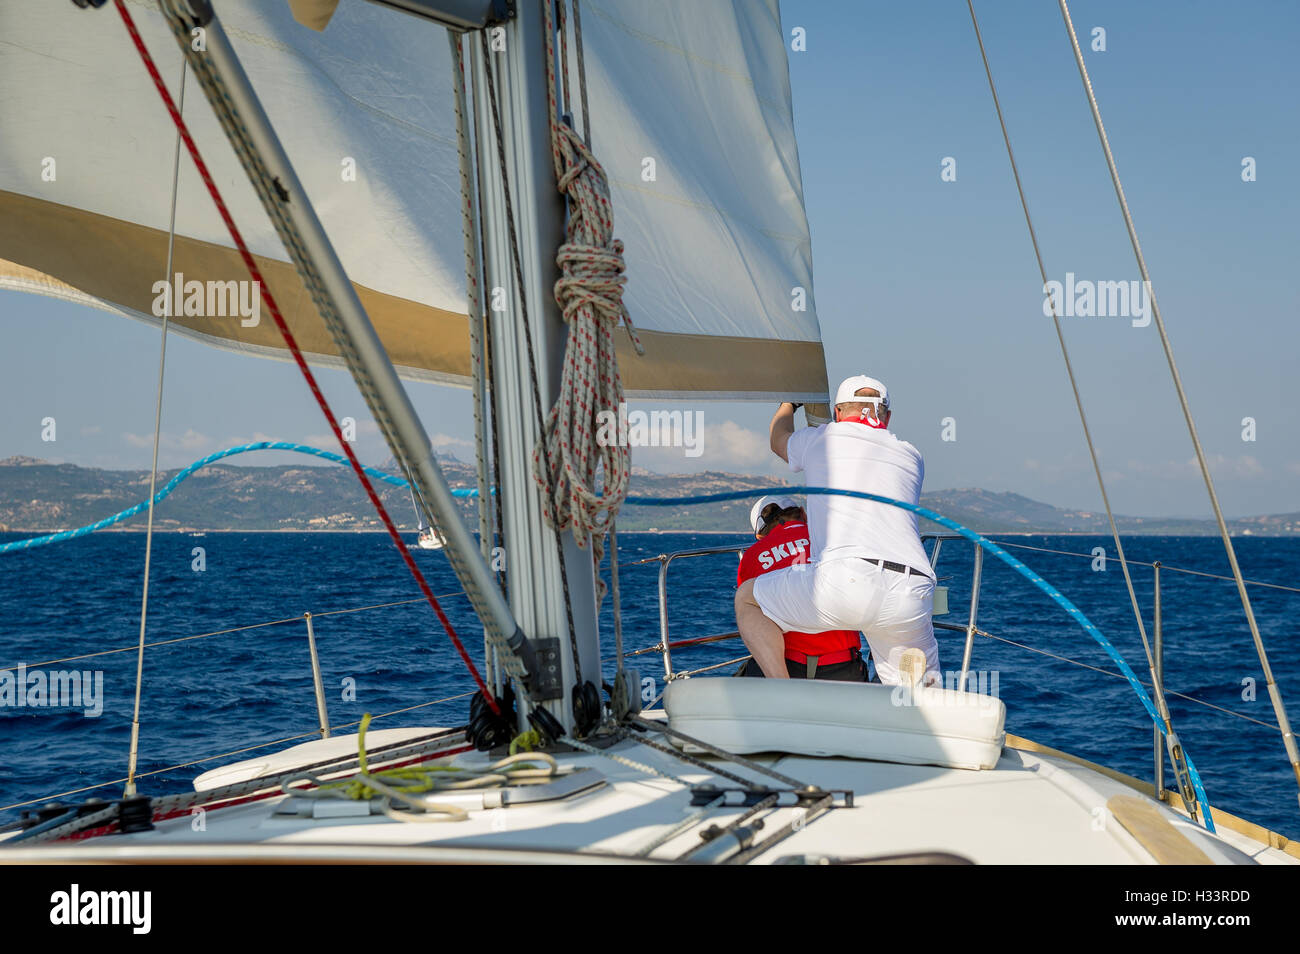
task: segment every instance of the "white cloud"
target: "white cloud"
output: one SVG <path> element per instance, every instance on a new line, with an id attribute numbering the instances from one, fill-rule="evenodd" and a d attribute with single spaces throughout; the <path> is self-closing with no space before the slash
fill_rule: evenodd
<path id="1" fill-rule="evenodd" d="M 456 448 L 474 449 L 474 441 L 469 439 L 459 438 L 440 433 L 431 436 L 430 439 L 432 445 L 435 450 L 443 451 Z"/>
<path id="2" fill-rule="evenodd" d="M 159 445 L 161 450 L 195 452 L 203 450 L 212 445 L 213 439 L 190 428 L 180 435 L 164 432 L 160 436 Z M 153 448 L 154 438 L 152 434 L 141 435 L 127 432 L 122 435 L 125 442 L 132 447 L 141 448 Z"/>
<path id="3" fill-rule="evenodd" d="M 746 428 L 731 420 L 711 420 L 706 410 L 699 422 L 683 432 L 677 430 L 672 437 L 677 446 L 632 446 L 632 459 L 636 466 L 662 473 L 674 473 L 713 470 L 741 473 L 784 471 L 786 466 L 770 450 L 766 433 Z"/>
<path id="4" fill-rule="evenodd" d="M 1149 462 L 1134 460 L 1128 462 L 1129 471 L 1137 476 L 1165 480 L 1201 480 L 1201 474 L 1198 462 L 1194 456 L 1181 460 L 1167 459 L 1163 461 Z M 1232 456 L 1216 454 L 1206 457 L 1212 476 L 1220 478 L 1248 479 L 1266 476 L 1269 470 L 1255 457 L 1250 455 Z"/>
<path id="5" fill-rule="evenodd" d="M 705 455 L 718 462 L 719 468 L 731 470 L 758 467 L 780 462 L 770 449 L 768 435 L 744 427 L 729 419 L 711 427 L 707 422 L 704 432 Z"/>
<path id="6" fill-rule="evenodd" d="M 360 443 L 363 439 L 372 438 L 380 434 L 378 426 L 371 418 L 356 419 L 354 445 Z M 337 450 L 337 439 L 332 432 L 324 432 L 325 433 L 311 434 L 301 439 L 301 443 L 330 450 Z M 338 417 L 340 425 L 346 415 Z M 262 439 L 273 439 L 271 438 L 258 438 Z"/>

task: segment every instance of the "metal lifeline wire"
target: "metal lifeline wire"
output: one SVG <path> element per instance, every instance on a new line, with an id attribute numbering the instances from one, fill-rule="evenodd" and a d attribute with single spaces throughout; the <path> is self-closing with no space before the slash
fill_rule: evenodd
<path id="1" fill-rule="evenodd" d="M 1123 679 L 1124 674 L 1092 665 L 1082 661 L 1000 636 L 976 627 L 975 634 L 1019 649 L 1102 674 Z M 1279 726 L 1209 702 L 1165 688 L 1166 694 L 1263 727 L 1278 731 Z M 951 624 L 951 631 L 965 632 L 968 627 Z M 936 627 L 949 629 L 950 625 L 935 623 Z"/>
<path id="2" fill-rule="evenodd" d="M 138 754 L 144 657 L 147 624 L 154 516 L 154 501 L 158 469 L 158 456 L 161 437 L 161 419 L 164 396 L 164 381 L 169 321 L 175 308 L 175 297 L 172 291 L 172 272 L 175 244 L 175 228 L 182 140 L 178 129 L 174 144 L 173 169 L 165 276 L 168 290 L 167 303 L 161 322 L 160 350 L 147 524 L 142 588 L 135 690 L 128 757 L 128 772 L 124 793 L 128 798 L 136 795 L 135 778 Z M 188 62 L 183 58 L 178 92 L 177 113 L 183 114 Z"/>
<path id="3" fill-rule="evenodd" d="M 145 648 L 150 648 L 281 625 L 303 622 L 303 615 L 294 616 L 202 633 L 149 642 L 145 644 Z M 139 646 L 133 645 L 38 662 L 21 664 L 31 669 L 136 650 Z M 339 610 L 334 610 L 312 613 L 313 619 L 425 602 L 422 596 L 408 599 Z M 463 591 L 454 591 L 437 595 L 440 600 L 465 595 Z M 17 666 L 0 666 L 0 670 L 17 668 Z"/>
<path id="4" fill-rule="evenodd" d="M 465 88 L 464 61 L 459 34 L 446 30 L 452 58 L 453 100 L 457 129 L 458 161 L 462 201 L 462 225 L 465 258 L 467 313 L 470 347 L 476 470 L 479 508 L 480 549 L 486 561 L 490 561 L 493 543 L 486 457 L 488 453 L 485 422 L 485 376 L 483 338 L 484 319 L 480 281 L 481 269 L 476 224 L 475 193 L 471 178 L 472 164 Z"/>
<path id="5" fill-rule="evenodd" d="M 499 707 L 410 553 L 350 445 L 344 438 L 339 424 L 306 361 L 257 264 L 242 237 L 191 135 L 153 61 L 123 0 L 115 0 L 115 5 L 133 42 L 167 109 L 252 278 L 260 284 L 261 293 L 277 327 L 349 462 L 403 558 L 491 709 L 499 713 Z"/>
<path id="6" fill-rule="evenodd" d="M 1111 179 L 1147 293 L 1153 317 L 1212 507 L 1243 608 L 1282 734 L 1284 746 L 1297 783 L 1300 788 L 1300 755 L 1281 694 L 1273 674 L 1217 495 L 1186 395 L 1130 211 L 1066 0 L 1058 0 L 1065 25 Z"/>
<path id="7" fill-rule="evenodd" d="M 1171 718 L 1152 651 L 1100 465 L 1054 296 L 1049 296 L 1051 315 L 1086 442 L 1116 549 L 1134 617 L 1151 677 L 1155 701 L 1166 728 L 1164 733 L 1170 758 L 1180 790 L 1190 805 L 1188 785 L 1182 759 L 1181 746 L 1172 726 Z M 1043 286 L 1047 287 L 1048 280 L 1043 258 L 1014 153 L 972 0 L 967 0 L 968 8 L 1020 201 Z"/>
<path id="8" fill-rule="evenodd" d="M 478 495 L 478 520 L 480 551 L 486 563 L 491 566 L 494 542 L 487 456 L 498 452 L 496 447 L 488 447 L 486 420 L 488 370 L 485 365 L 485 317 L 482 306 L 481 265 L 474 187 L 471 176 L 473 166 L 466 95 L 465 68 L 460 35 L 452 31 L 446 31 L 452 58 L 453 100 L 457 131 L 458 164 L 461 186 L 462 224 L 466 279 L 467 319 L 470 347 L 475 458 Z M 485 660 L 486 678 L 498 695 L 502 692 L 502 684 L 491 638 L 485 633 Z"/>
<path id="9" fill-rule="evenodd" d="M 1104 650 L 1116 664 L 1138 697 L 1159 731 L 1166 733 L 1165 724 L 1144 686 L 1116 648 L 1076 605 L 1038 574 L 984 536 L 926 507 L 876 494 L 830 487 L 787 487 L 780 487 L 782 493 L 841 496 L 872 501 L 900 508 L 946 527 L 992 554 L 1030 581 L 1069 614 Z M 748 490 L 693 496 L 688 498 L 672 497 L 642 497 L 635 499 L 639 506 L 679 506 L 685 503 L 697 504 L 750 499 L 755 491 Z M 1202 820 L 1208 831 L 1215 831 L 1209 809 L 1209 801 L 1191 757 L 1183 751 L 1196 800 L 1205 810 Z"/>
<path id="10" fill-rule="evenodd" d="M 1027 544 L 1018 544 L 1003 540 L 999 545 L 1037 552 L 1078 557 L 1090 560 L 1096 559 L 1096 554 L 1039 547 Z M 1236 582 L 1234 577 L 1160 563 L 1161 571 L 1188 574 L 1228 582 Z M 1259 580 L 1247 579 L 1243 581 L 1248 585 L 1269 588 L 1294 593 L 1300 593 L 1300 587 Z M 1130 559 L 1129 563 L 1147 567 L 1155 567 L 1155 563 Z"/>
<path id="11" fill-rule="evenodd" d="M 225 752 L 136 774 L 137 778 L 163 774 L 244 753 L 305 739 L 319 738 L 319 729 L 291 736 L 254 744 Z M 1 812 L 58 799 L 124 783 L 125 777 L 6 805 L 0 807 Z M 476 690 L 466 692 L 374 715 L 370 719 L 374 720 L 471 697 L 476 694 Z M 331 730 L 340 730 L 360 726 L 361 719 L 347 723 L 330 726 Z"/>
<path id="12" fill-rule="evenodd" d="M 344 755 L 288 770 L 276 775 L 255 778 L 200 792 L 189 792 L 154 797 L 151 801 L 153 821 L 161 821 L 189 814 L 192 808 L 202 806 L 213 810 L 232 807 L 281 796 L 279 785 L 305 771 L 319 770 L 323 773 L 349 771 L 360 763 L 356 755 Z M 368 753 L 369 758 L 382 757 L 393 768 L 463 753 L 473 749 L 472 745 L 460 743 L 465 727 L 436 731 L 429 735 L 383 746 Z M 34 842 L 88 838 L 108 833 L 116 819 L 117 807 L 115 803 L 93 814 L 73 818 L 39 833 L 27 831 L 24 840 Z"/>

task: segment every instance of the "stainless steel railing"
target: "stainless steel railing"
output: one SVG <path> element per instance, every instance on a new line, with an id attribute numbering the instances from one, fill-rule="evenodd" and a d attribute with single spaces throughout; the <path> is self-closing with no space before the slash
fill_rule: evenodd
<path id="1" fill-rule="evenodd" d="M 978 615 L 982 584 L 983 549 L 972 543 L 971 595 L 966 623 L 962 624 L 934 620 L 935 629 L 963 634 L 962 668 L 956 686 L 961 691 L 968 691 L 975 636 L 979 635 L 1117 678 L 1125 678 L 1122 674 L 999 637 L 978 627 Z M 700 669 L 677 672 L 673 670 L 668 615 L 668 568 L 675 559 L 743 552 L 748 543 L 691 549 L 661 554 L 638 561 L 634 564 L 658 562 L 658 605 L 660 628 L 658 644 L 627 653 L 627 656 L 659 651 L 663 659 L 666 682 L 738 662 L 734 660 Z M 1191 569 L 1165 566 L 1160 560 L 1149 563 L 1130 559 L 1128 564 L 1149 567 L 1153 570 L 1153 656 L 1155 681 L 1163 690 L 1163 627 L 1161 569 L 1228 581 L 1233 578 Z M 1153 776 L 1157 797 L 1164 799 L 1165 750 L 1159 728 L 1154 728 Z M 1278 731 L 1281 727 L 1181 693 L 1164 690 L 1167 695 Z M 967 539 L 959 534 L 936 532 L 921 534 L 923 545 L 932 544 L 929 561 L 937 576 L 939 556 L 946 541 Z M 1002 541 L 999 546 L 1093 559 L 1095 555 Z M 1248 584 L 1300 593 L 1300 588 L 1251 579 Z M 697 642 L 712 642 L 726 637 L 718 635 Z M 697 641 L 685 640 L 677 645 L 687 645 Z"/>
<path id="2" fill-rule="evenodd" d="M 662 653 L 666 683 L 677 677 L 672 668 L 669 634 L 667 577 L 668 567 L 675 559 L 724 553 L 741 553 L 747 548 L 747 543 L 714 547 L 700 548 L 659 555 L 653 559 L 659 561 L 658 588 L 660 631 L 660 640 L 659 647 Z"/>

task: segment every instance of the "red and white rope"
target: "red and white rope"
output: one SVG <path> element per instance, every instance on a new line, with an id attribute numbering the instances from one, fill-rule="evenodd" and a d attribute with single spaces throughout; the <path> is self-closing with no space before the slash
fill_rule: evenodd
<path id="1" fill-rule="evenodd" d="M 349 463 L 422 593 L 433 610 L 492 711 L 499 715 L 500 709 L 402 538 L 350 445 L 344 438 L 339 423 L 303 355 L 263 275 L 241 233 L 165 84 L 123 0 L 115 0 L 115 4 L 133 43 L 194 163 L 196 169 L 215 205 L 245 266 L 258 287 L 277 328 Z M 203 73 L 196 70 L 196 79 L 203 83 Z M 268 212 L 275 222 L 274 210 L 268 206 Z M 248 158 L 241 153 L 241 162 Z"/>
<path id="2" fill-rule="evenodd" d="M 622 320 L 639 355 L 644 352 L 622 299 L 625 279 L 622 242 L 613 237 L 613 213 L 607 176 L 587 145 L 571 126 L 560 121 L 557 107 L 554 14 L 552 0 L 541 0 L 545 10 L 547 81 L 553 158 L 558 188 L 570 201 L 565 240 L 556 255 L 561 274 L 553 290 L 569 330 L 559 395 L 546 420 L 545 434 L 533 453 L 534 479 L 549 498 L 544 500 L 543 515 L 554 527 L 572 530 L 580 547 L 592 542 L 594 559 L 598 565 L 604 550 L 603 538 L 628 493 L 631 467 L 629 448 L 620 440 L 598 441 L 602 411 L 613 413 L 615 422 L 624 399 L 614 343 L 614 330 Z M 597 493 L 598 475 L 604 484 Z"/>

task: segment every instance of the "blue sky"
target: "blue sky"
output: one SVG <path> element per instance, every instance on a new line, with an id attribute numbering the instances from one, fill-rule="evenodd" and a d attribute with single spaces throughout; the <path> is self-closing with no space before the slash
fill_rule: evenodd
<path id="1" fill-rule="evenodd" d="M 839 3 L 788 0 L 781 5 L 786 32 L 803 27 L 808 49 L 789 55 L 806 200 L 813 238 L 815 292 L 832 383 L 851 373 L 874 373 L 892 388 L 895 432 L 917 444 L 927 459 L 927 488 L 972 487 L 1014 491 L 1061 506 L 1096 508 L 1099 499 L 1037 273 L 964 1 Z M 1287 2 L 1079 2 L 1071 7 L 1086 50 L 1093 27 L 1105 28 L 1107 51 L 1085 53 L 1156 290 L 1227 513 L 1300 511 L 1300 422 L 1291 411 L 1300 299 L 1293 280 L 1300 243 L 1300 192 L 1297 185 L 1300 6 Z M 1 292 L 0 455 L 21 454 L 98 466 L 149 466 L 158 339 L 155 329 L 84 308 Z M 977 7 L 1050 277 L 1111 281 L 1139 278 L 1056 5 L 1048 0 L 983 0 Z M 1064 325 L 1117 511 L 1153 515 L 1209 514 L 1156 332 L 1120 318 L 1073 318 Z M 325 425 L 296 372 L 288 364 L 241 357 L 172 337 L 169 349 L 163 464 L 178 466 L 226 445 L 265 437 L 329 445 Z M 767 406 L 704 403 L 704 455 L 694 459 L 667 448 L 634 453 L 634 462 L 661 471 L 712 469 L 779 472 L 766 450 Z M 469 457 L 470 405 L 466 391 L 411 384 L 412 397 L 438 447 Z M 365 418 L 364 406 L 345 373 L 319 372 L 338 414 Z M 366 461 L 388 456 L 377 436 L 363 424 L 359 447 Z M 56 443 L 40 441 L 40 420 L 50 415 L 59 423 Z M 943 157 L 956 159 L 957 181 L 940 181 Z M 1258 181 L 1242 182 L 1241 162 L 1255 157 Z M 940 440 L 944 418 L 956 419 L 956 441 Z M 1241 440 L 1245 417 L 1256 419 L 1256 441 Z"/>

